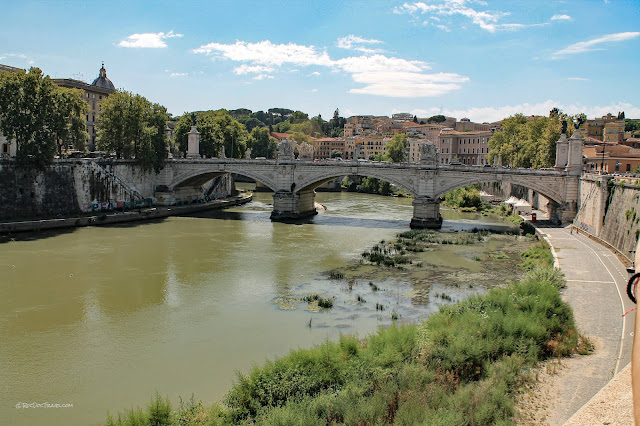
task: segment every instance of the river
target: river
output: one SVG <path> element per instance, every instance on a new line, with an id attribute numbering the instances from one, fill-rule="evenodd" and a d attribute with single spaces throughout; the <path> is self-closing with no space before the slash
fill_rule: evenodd
<path id="1" fill-rule="evenodd" d="M 221 399 L 233 382 L 235 371 L 246 371 L 253 365 L 297 347 L 307 347 L 347 332 L 365 335 L 390 322 L 391 309 L 381 313 L 366 306 L 347 302 L 355 296 L 327 277 L 326 271 L 354 262 L 363 250 L 408 228 L 412 212 L 410 199 L 347 193 L 318 193 L 316 200 L 328 208 L 305 224 L 274 223 L 269 220 L 271 193 L 255 193 L 254 201 L 244 206 L 206 213 L 198 217 L 174 217 L 149 223 L 77 229 L 35 236 L 27 235 L 0 244 L 0 424 L 21 425 L 79 425 L 104 423 L 107 413 L 147 404 L 156 391 L 170 397 L 175 407 L 179 397 L 203 399 L 206 404 Z M 360 295 L 389 304 L 408 321 L 423 316 L 438 306 L 417 304 L 407 295 L 411 285 L 392 286 L 387 276 L 384 290 L 375 295 L 365 286 L 357 287 Z M 334 310 L 313 313 L 300 304 L 295 310 L 285 309 L 278 301 L 314 291 L 324 291 L 337 297 Z M 478 216 L 444 211 L 444 230 L 465 229 L 479 226 Z M 43 407 L 15 408 L 18 403 L 74 404 L 70 407 L 48 408 Z M 456 258 L 444 261 L 457 265 Z"/>

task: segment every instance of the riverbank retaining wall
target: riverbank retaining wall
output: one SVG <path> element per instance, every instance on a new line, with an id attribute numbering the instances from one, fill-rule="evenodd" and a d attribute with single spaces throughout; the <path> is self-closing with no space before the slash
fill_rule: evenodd
<path id="1" fill-rule="evenodd" d="M 614 247 L 619 253 L 630 261 L 634 256 L 637 241 L 640 234 L 640 179 L 604 175 L 584 174 L 581 180 L 581 205 L 577 216 L 574 222 L 575 226 Z"/>
<path id="2" fill-rule="evenodd" d="M 9 221 L 72 215 L 100 210 L 108 210 L 113 209 L 125 203 L 140 203 L 144 200 L 153 204 L 157 201 L 156 194 L 163 191 L 158 184 L 162 178 L 162 171 L 158 174 L 144 171 L 131 160 L 102 161 L 84 160 L 59 160 L 43 171 L 24 170 L 16 167 L 12 160 L 0 160 L 0 220 Z M 223 175 L 196 187 L 181 188 L 180 194 L 173 194 L 172 203 L 185 204 L 208 195 L 219 198 L 231 195 L 234 189 L 233 180 L 229 175 Z"/>

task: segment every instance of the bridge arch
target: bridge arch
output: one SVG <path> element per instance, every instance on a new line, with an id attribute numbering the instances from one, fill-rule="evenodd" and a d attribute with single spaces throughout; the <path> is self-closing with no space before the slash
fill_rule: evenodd
<path id="1" fill-rule="evenodd" d="M 233 173 L 253 179 L 260 182 L 275 192 L 276 190 L 276 185 L 269 177 L 254 171 L 241 168 L 235 169 L 236 168 L 228 170 L 201 170 L 195 169 L 182 173 L 175 177 L 169 186 L 170 189 L 192 186 L 199 186 L 214 178 L 227 173 Z"/>
<path id="2" fill-rule="evenodd" d="M 547 184 L 536 182 L 535 175 L 529 176 L 519 176 L 501 175 L 497 176 L 488 174 L 471 176 L 456 180 L 445 185 L 436 191 L 435 196 L 436 199 L 453 190 L 469 185 L 481 183 L 504 182 L 514 184 L 533 190 L 559 205 L 563 205 L 564 198 L 561 192 L 564 183 L 561 177 L 554 179 L 555 186 L 551 187 Z"/>
<path id="3" fill-rule="evenodd" d="M 386 181 L 396 186 L 413 195 L 418 195 L 417 181 L 409 177 L 396 176 L 396 174 L 386 171 L 378 169 L 360 167 L 354 172 L 352 169 L 339 172 L 334 170 L 318 173 L 303 179 L 296 185 L 295 193 L 315 190 L 316 188 L 333 179 L 344 176 L 354 176 L 374 178 Z"/>

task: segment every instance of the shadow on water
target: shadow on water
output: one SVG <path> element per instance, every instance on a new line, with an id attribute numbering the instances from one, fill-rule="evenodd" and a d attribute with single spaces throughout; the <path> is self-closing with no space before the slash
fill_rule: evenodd
<path id="1" fill-rule="evenodd" d="M 75 232 L 77 228 L 59 228 L 61 229 L 44 230 L 36 231 L 32 231 L 13 233 L 0 234 L 0 244 L 19 241 L 35 241 L 45 239 Z"/>

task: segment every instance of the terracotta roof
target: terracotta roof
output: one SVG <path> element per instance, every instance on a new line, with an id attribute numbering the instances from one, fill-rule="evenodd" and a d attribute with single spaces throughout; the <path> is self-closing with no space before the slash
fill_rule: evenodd
<path id="1" fill-rule="evenodd" d="M 292 134 L 287 133 L 271 132 L 270 131 L 270 135 L 279 140 L 289 139 L 291 135 Z"/>

